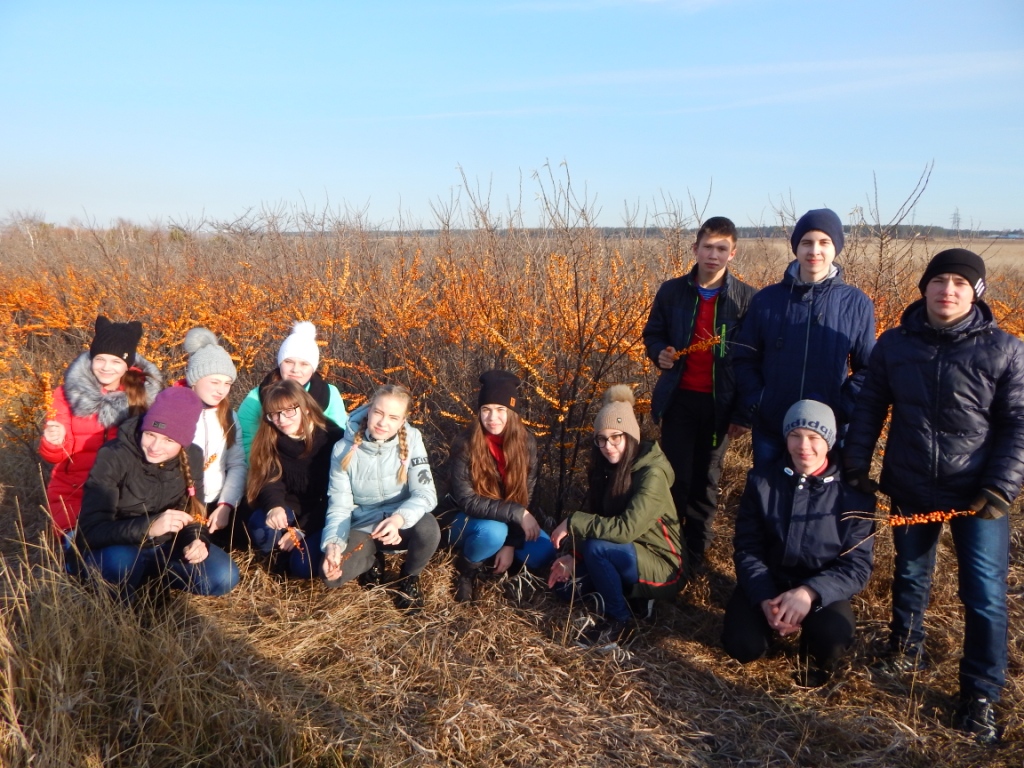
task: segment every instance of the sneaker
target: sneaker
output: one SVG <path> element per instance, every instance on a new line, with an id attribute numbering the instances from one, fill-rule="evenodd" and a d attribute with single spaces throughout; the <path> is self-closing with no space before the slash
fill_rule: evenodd
<path id="1" fill-rule="evenodd" d="M 358 583 L 365 588 L 371 588 L 382 585 L 386 580 L 386 563 L 382 552 L 377 552 L 375 558 L 373 566 L 358 577 Z"/>
<path id="2" fill-rule="evenodd" d="M 626 643 L 633 637 L 633 626 L 629 623 L 611 619 L 604 619 L 581 631 L 576 641 L 577 646 L 583 648 L 602 651 L 615 649 Z"/>
<path id="3" fill-rule="evenodd" d="M 904 649 L 890 647 L 874 666 L 875 670 L 894 676 L 901 676 L 917 674 L 926 671 L 929 666 L 929 660 L 923 649 L 908 648 Z"/>
<path id="4" fill-rule="evenodd" d="M 969 734 L 973 734 L 977 743 L 984 745 L 994 745 L 1000 742 L 1002 734 L 1002 728 L 998 726 L 993 702 L 985 697 L 963 697 L 956 711 L 954 722 L 956 728 Z"/>
<path id="5" fill-rule="evenodd" d="M 396 590 L 394 596 L 394 603 L 397 608 L 411 615 L 417 615 L 424 607 L 424 597 L 419 582 L 419 575 L 403 577 L 396 585 Z"/>

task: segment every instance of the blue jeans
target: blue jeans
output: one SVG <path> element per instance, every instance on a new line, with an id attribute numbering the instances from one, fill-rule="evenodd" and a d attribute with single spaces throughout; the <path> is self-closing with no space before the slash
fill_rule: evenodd
<path id="1" fill-rule="evenodd" d="M 606 617 L 625 622 L 632 620 L 632 613 L 627 602 L 626 595 L 639 580 L 636 550 L 634 543 L 617 543 L 599 539 L 585 539 L 579 547 L 582 558 L 576 561 L 575 579 L 567 583 L 572 586 L 555 590 L 566 600 L 574 594 L 578 596 L 594 591 L 598 592 L 603 598 Z"/>
<path id="2" fill-rule="evenodd" d="M 289 575 L 296 578 L 310 579 L 319 575 L 322 561 L 321 540 L 321 531 L 302 531 L 301 544 L 286 552 L 278 547 L 278 543 L 285 534 L 284 530 L 274 529 L 266 525 L 266 510 L 257 509 L 250 516 L 248 526 L 254 546 L 265 554 L 275 557 L 287 557 L 286 568 Z M 288 508 L 287 512 L 289 525 L 295 525 L 295 515 Z"/>
<path id="3" fill-rule="evenodd" d="M 471 562 L 481 562 L 493 556 L 504 546 L 508 533 L 509 525 L 499 521 L 472 517 L 460 511 L 451 526 L 451 540 L 454 547 L 461 550 L 464 557 Z M 515 560 L 526 565 L 534 571 L 543 572 L 555 559 L 556 553 L 547 532 L 541 531 L 537 540 L 524 542 L 523 546 L 516 549 L 514 555 Z"/>
<path id="4" fill-rule="evenodd" d="M 86 552 L 84 557 L 86 564 L 98 568 L 104 580 L 122 588 L 128 597 L 132 597 L 143 584 L 151 579 L 162 577 L 167 579 L 171 586 L 194 594 L 210 596 L 220 596 L 228 593 L 238 584 L 240 577 L 238 568 L 228 554 L 216 546 L 208 545 L 209 555 L 203 562 L 196 564 L 189 563 L 183 559 L 168 559 L 165 549 L 158 547 L 140 547 L 133 545 L 115 545 L 96 550 Z"/>
<path id="5" fill-rule="evenodd" d="M 960 693 L 969 696 L 983 696 L 997 702 L 1005 682 L 1008 654 L 1007 582 L 1009 558 L 1009 515 L 997 520 L 985 520 L 974 517 L 955 517 L 950 524 L 958 565 L 959 594 L 965 613 L 963 656 L 960 663 Z M 896 555 L 893 582 L 893 614 L 890 640 L 894 647 L 915 653 L 922 647 L 924 640 L 923 617 L 929 601 L 937 544 L 942 526 L 936 523 L 892 527 Z"/>
<path id="6" fill-rule="evenodd" d="M 770 466 L 786 455 L 787 451 L 785 438 L 756 426 L 751 430 L 751 436 L 753 460 L 753 467 L 760 469 Z"/>

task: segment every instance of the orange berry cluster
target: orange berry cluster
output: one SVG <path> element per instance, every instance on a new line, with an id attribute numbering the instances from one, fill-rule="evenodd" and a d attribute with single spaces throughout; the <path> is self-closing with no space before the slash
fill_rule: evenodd
<path id="1" fill-rule="evenodd" d="M 717 335 L 695 343 L 675 353 L 675 359 L 678 359 L 685 355 L 698 352 L 704 351 L 713 347 L 721 342 L 721 336 Z"/>
<path id="2" fill-rule="evenodd" d="M 946 522 L 956 517 L 965 516 L 971 516 L 975 514 L 975 510 L 945 510 L 941 511 L 934 511 L 906 516 L 895 515 L 891 516 L 886 519 L 887 524 L 891 527 L 902 525 L 909 525 L 931 523 L 941 523 Z"/>
<path id="3" fill-rule="evenodd" d="M 299 552 L 303 552 L 302 538 L 299 534 L 298 530 L 293 526 L 285 527 L 285 534 L 290 537 L 295 547 Z"/>

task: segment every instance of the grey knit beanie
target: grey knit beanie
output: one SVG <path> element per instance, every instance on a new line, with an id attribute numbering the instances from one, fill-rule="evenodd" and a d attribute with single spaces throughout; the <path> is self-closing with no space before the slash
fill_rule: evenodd
<path id="1" fill-rule="evenodd" d="M 783 423 L 783 435 L 788 436 L 790 432 L 798 428 L 808 429 L 818 433 L 827 443 L 830 450 L 834 447 L 837 434 L 835 417 L 831 408 L 825 404 L 814 400 L 801 400 L 791 406 L 786 413 Z"/>
<path id="2" fill-rule="evenodd" d="M 234 364 L 229 354 L 218 344 L 216 336 L 206 328 L 198 327 L 190 330 L 185 337 L 184 346 L 189 356 L 186 372 L 186 382 L 191 387 L 202 378 L 211 375 L 222 375 L 230 378 L 233 383 L 237 377 L 237 372 Z"/>
<path id="3" fill-rule="evenodd" d="M 631 436 L 639 442 L 640 438 L 640 429 L 633 409 L 635 398 L 629 386 L 624 384 L 620 384 L 611 386 L 605 393 L 603 399 L 604 403 L 595 420 L 594 433 L 607 429 L 617 429 Z"/>

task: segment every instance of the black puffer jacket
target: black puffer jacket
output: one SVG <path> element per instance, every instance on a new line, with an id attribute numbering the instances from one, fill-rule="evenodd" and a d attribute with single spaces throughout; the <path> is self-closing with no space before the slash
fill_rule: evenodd
<path id="1" fill-rule="evenodd" d="M 647 322 L 643 330 L 643 338 L 647 355 L 661 372 L 652 396 L 652 416 L 657 422 L 668 407 L 688 362 L 687 356 L 681 357 L 671 369 L 660 369 L 657 356 L 669 345 L 678 350 L 684 349 L 691 344 L 699 300 L 696 284 L 696 266 L 689 274 L 664 282 L 658 290 Z M 724 436 L 732 417 L 737 394 L 737 389 L 731 361 L 732 344 L 756 290 L 727 272 L 723 286 L 716 303 L 714 327 L 716 335 L 722 336 L 722 342 L 712 349 L 716 433 L 719 440 Z"/>
<path id="2" fill-rule="evenodd" d="M 873 525 L 874 499 L 842 482 L 837 468 L 832 462 L 821 476 L 798 475 L 789 467 L 787 458 L 767 468 L 750 471 L 737 514 L 734 538 L 734 560 L 738 582 L 753 606 L 800 585 L 808 585 L 819 594 L 822 606 L 848 599 L 863 589 L 871 573 L 873 560 Z"/>
<path id="3" fill-rule="evenodd" d="M 500 521 L 510 525 L 505 544 L 519 548 L 525 544 L 525 537 L 521 525 L 524 513 L 528 508 L 513 501 L 490 498 L 478 495 L 474 489 L 471 477 L 467 435 L 463 432 L 453 445 L 451 463 L 451 487 L 450 494 L 457 504 L 460 510 L 470 517 Z M 531 502 L 538 475 L 538 463 L 536 439 L 527 431 L 528 461 L 527 489 Z"/>
<path id="4" fill-rule="evenodd" d="M 290 438 L 279 432 L 277 438 L 277 450 L 282 468 L 282 477 L 278 480 L 267 484 L 260 490 L 253 507 L 267 511 L 278 506 L 290 509 L 294 512 L 298 528 L 309 535 L 316 535 L 324 528 L 328 499 L 328 491 L 331 469 L 331 457 L 334 446 L 344 435 L 344 431 L 328 418 L 326 430 L 316 429 L 313 434 L 313 452 L 308 456 L 303 456 L 306 447 L 303 441 Z"/>
<path id="5" fill-rule="evenodd" d="M 78 543 L 80 548 L 99 549 L 115 545 L 149 546 L 162 544 L 173 539 L 175 534 L 167 534 L 154 540 L 147 538 L 150 525 L 157 516 L 170 509 L 184 510 L 188 499 L 188 490 L 178 457 L 158 465 L 147 461 L 139 443 L 139 417 L 132 417 L 121 424 L 116 437 L 101 448 L 85 485 L 81 513 L 78 524 Z M 191 443 L 186 449 L 197 498 L 203 499 L 203 456 L 201 448 Z M 177 534 L 180 543 L 187 543 L 203 536 L 197 523 Z"/>
<path id="6" fill-rule="evenodd" d="M 881 489 L 909 512 L 963 509 L 977 498 L 982 488 L 995 489 L 1012 502 L 1024 481 L 1024 343 L 998 328 L 989 307 L 979 300 L 966 320 L 949 329 L 935 329 L 927 324 L 923 298 L 907 307 L 899 327 L 883 333 L 874 351 L 846 441 L 846 465 L 854 471 L 867 472 L 890 403 L 893 407 L 881 478 Z"/>

